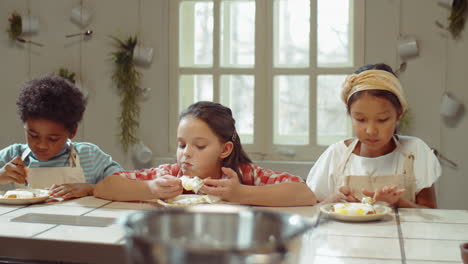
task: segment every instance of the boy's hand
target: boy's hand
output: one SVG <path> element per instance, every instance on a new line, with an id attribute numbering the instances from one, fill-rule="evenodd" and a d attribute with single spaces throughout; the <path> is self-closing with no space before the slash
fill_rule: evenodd
<path id="1" fill-rule="evenodd" d="M 401 197 L 406 190 L 404 189 L 398 189 L 398 186 L 392 185 L 388 185 L 390 186 L 386 186 L 381 189 L 374 192 L 367 190 L 363 190 L 362 193 L 367 196 L 374 197 L 372 198 L 376 201 L 381 201 L 389 203 L 391 206 L 395 206 L 399 201 Z"/>
<path id="2" fill-rule="evenodd" d="M 89 195 L 93 195 L 94 186 L 93 184 L 83 183 L 74 183 L 70 184 L 67 184 L 53 185 L 49 188 L 51 197 L 61 197 L 65 199 L 77 198 L 87 196 Z"/>
<path id="3" fill-rule="evenodd" d="M 21 157 L 18 156 L 9 162 L 1 169 L 0 170 L 0 184 L 5 184 L 15 182 L 21 184 L 22 184 L 26 183 L 27 179 L 27 169 L 21 158 Z"/>
<path id="4" fill-rule="evenodd" d="M 149 185 L 152 193 L 159 199 L 168 199 L 173 198 L 181 194 L 182 194 L 183 190 L 182 184 L 180 179 L 171 175 L 166 175 L 159 177 L 151 181 Z"/>
<path id="5" fill-rule="evenodd" d="M 223 200 L 231 202 L 240 202 L 242 190 L 242 186 L 239 181 L 237 173 L 230 168 L 223 167 L 222 170 L 223 174 L 228 177 L 224 179 L 205 179 L 203 187 L 200 190 L 209 195 L 212 195 L 220 197 Z"/>

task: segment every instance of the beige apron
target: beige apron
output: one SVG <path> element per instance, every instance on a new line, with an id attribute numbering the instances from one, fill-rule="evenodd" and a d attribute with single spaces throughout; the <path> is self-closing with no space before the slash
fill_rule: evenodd
<path id="1" fill-rule="evenodd" d="M 358 142 L 358 139 L 354 140 L 348 147 L 341 163 L 338 168 L 337 183 L 338 188 L 342 186 L 349 186 L 353 192 L 356 198 L 360 199 L 364 196 L 361 191 L 362 189 L 366 189 L 370 191 L 374 191 L 382 188 L 388 185 L 397 185 L 401 188 L 407 189 L 406 190 L 402 197 L 413 202 L 415 201 L 416 181 L 413 168 L 414 156 L 412 153 L 407 153 L 403 152 L 400 142 L 395 138 L 393 138 L 396 145 L 396 151 L 405 156 L 403 171 L 399 174 L 397 173 L 389 175 L 345 175 L 345 168 Z"/>
<path id="2" fill-rule="evenodd" d="M 70 146 L 69 167 L 38 167 L 28 168 L 28 181 L 29 187 L 34 188 L 39 188 L 41 189 L 50 187 L 54 184 L 79 183 L 85 183 L 86 181 L 83 171 L 80 165 L 80 160 L 78 155 L 74 149 L 73 145 L 71 143 Z M 22 161 L 30 154 L 31 150 L 29 148 L 23 152 L 22 157 Z"/>

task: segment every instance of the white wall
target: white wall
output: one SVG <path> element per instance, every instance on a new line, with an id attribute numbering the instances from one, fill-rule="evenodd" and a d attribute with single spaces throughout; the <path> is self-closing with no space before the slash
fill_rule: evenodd
<path id="1" fill-rule="evenodd" d="M 135 167 L 129 155 L 123 153 L 117 140 L 119 101 L 111 81 L 112 65 L 109 54 L 113 49 L 109 34 L 124 37 L 138 33 L 142 43 L 156 48 L 153 63 L 149 68 L 139 68 L 143 75 L 142 86 L 152 89 L 149 99 L 142 103 L 140 136 L 158 157 L 175 156 L 168 152 L 168 105 L 169 88 L 168 81 L 168 0 L 143 0 L 139 1 L 117 0 L 83 1 L 96 12 L 90 27 L 95 32 L 90 40 L 81 42 L 76 39 L 66 39 L 64 35 L 81 31 L 69 21 L 70 9 L 79 4 L 79 0 L 0 0 L 0 55 L 0 76 L 2 83 L 0 101 L 1 108 L 0 115 L 1 124 L 0 149 L 14 142 L 24 142 L 22 125 L 17 119 L 15 101 L 20 85 L 30 78 L 55 71 L 64 66 L 78 73 L 82 80 L 80 85 L 89 90 L 89 104 L 77 140 L 94 142 L 111 155 L 126 168 L 130 169 Z M 406 71 L 401 77 L 414 118 L 410 134 L 421 138 L 458 164 L 457 170 L 443 166 L 443 176 L 438 184 L 439 206 L 446 208 L 468 208 L 464 193 L 468 186 L 468 168 L 464 162 L 468 156 L 468 142 L 464 137 L 468 128 L 468 121 L 466 117 L 453 127 L 446 126 L 440 117 L 438 109 L 441 96 L 445 90 L 449 90 L 465 103 L 468 102 L 468 69 L 465 65 L 468 60 L 467 31 L 458 42 L 442 35 L 447 34 L 435 26 L 434 20 L 447 21 L 448 11 L 438 6 L 435 0 L 372 0 L 366 2 L 366 47 L 365 59 L 366 63 L 385 62 L 394 67 L 400 64 L 396 51 L 399 34 L 410 34 L 418 39 L 420 46 L 420 57 L 410 60 Z M 29 53 L 28 46 L 12 44 L 5 33 L 8 25 L 7 19 L 15 9 L 24 15 L 29 9 L 34 16 L 38 17 L 41 24 L 39 33 L 32 38 L 46 45 L 42 48 L 32 46 Z"/>
<path id="2" fill-rule="evenodd" d="M 114 51 L 113 42 L 109 36 L 127 37 L 139 33 L 139 42 L 147 46 L 154 47 L 155 51 L 152 65 L 146 68 L 138 67 L 142 75 L 142 87 L 151 88 L 150 98 L 142 103 L 140 129 L 140 136 L 157 156 L 166 156 L 168 152 L 168 128 L 162 125 L 168 118 L 168 30 L 168 0 L 153 0 L 131 1 L 126 0 L 84 1 L 84 3 L 93 9 L 95 14 L 89 28 L 94 31 L 91 39 L 80 43 L 79 38 L 64 38 L 68 34 L 80 32 L 80 28 L 70 21 L 71 9 L 79 4 L 79 0 L 42 0 L 38 1 L 18 0 L 0 0 L 0 18 L 4 21 L 0 25 L 0 51 L 2 62 L 0 66 L 0 77 L 2 81 L 2 96 L 0 97 L 2 129 L 0 136 L 0 149 L 14 142 L 24 142 L 22 125 L 17 119 L 15 101 L 20 85 L 31 78 L 56 71 L 63 66 L 77 73 L 82 80 L 79 85 L 89 91 L 89 99 L 83 122 L 80 126 L 77 141 L 87 141 L 96 143 L 105 151 L 110 154 L 126 168 L 134 168 L 133 160 L 122 151 L 117 138 L 119 127 L 117 120 L 120 109 L 119 100 L 111 80 L 113 65 L 110 59 L 110 52 Z M 40 25 L 39 32 L 31 38 L 45 47 L 31 46 L 31 52 L 28 52 L 28 46 L 12 43 L 5 32 L 8 26 L 7 19 L 14 10 L 18 11 L 23 15 L 28 13 L 28 8 L 33 16 L 39 17 Z M 137 16 L 141 9 L 141 17 Z"/>

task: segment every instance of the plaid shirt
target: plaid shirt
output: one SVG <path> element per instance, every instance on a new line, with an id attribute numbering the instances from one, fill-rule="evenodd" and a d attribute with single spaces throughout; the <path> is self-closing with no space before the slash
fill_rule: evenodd
<path id="1" fill-rule="evenodd" d="M 241 176 L 244 184 L 247 185 L 259 186 L 266 185 L 289 182 L 303 182 L 301 177 L 282 172 L 277 172 L 270 170 L 264 169 L 254 164 L 244 164 L 240 165 Z M 156 168 L 152 168 L 135 171 L 120 171 L 113 174 L 127 177 L 128 179 L 139 180 L 151 180 L 164 175 L 170 175 L 178 177 L 182 177 L 183 173 L 178 164 L 163 164 Z"/>

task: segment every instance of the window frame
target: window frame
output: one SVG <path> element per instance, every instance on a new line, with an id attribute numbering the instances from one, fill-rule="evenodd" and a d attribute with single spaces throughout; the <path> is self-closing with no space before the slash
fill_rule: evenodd
<path id="1" fill-rule="evenodd" d="M 321 68 L 317 67 L 317 11 L 317 0 L 310 0 L 310 15 L 309 68 L 275 68 L 273 58 L 273 10 L 273 0 L 256 0 L 255 23 L 255 63 L 254 68 L 221 67 L 220 18 L 221 0 L 205 0 L 213 2 L 214 21 L 213 30 L 213 67 L 202 68 L 198 67 L 179 67 L 179 7 L 181 2 L 194 1 L 199 2 L 204 0 L 171 0 L 169 5 L 169 100 L 170 104 L 169 115 L 169 153 L 175 153 L 177 149 L 177 138 L 179 90 L 179 76 L 185 74 L 207 74 L 213 76 L 213 101 L 220 102 L 221 75 L 243 74 L 254 76 L 255 83 L 254 100 L 254 144 L 243 144 L 243 146 L 253 160 L 281 160 L 304 161 L 316 160 L 327 146 L 316 145 L 316 92 L 317 76 L 323 74 L 349 74 L 364 63 L 365 23 L 365 0 L 350 0 L 351 26 L 353 38 L 351 44 L 353 65 L 351 67 Z M 309 145 L 300 146 L 296 145 L 273 145 L 273 138 L 273 119 L 273 88 L 274 76 L 279 75 L 307 75 L 309 79 Z"/>

